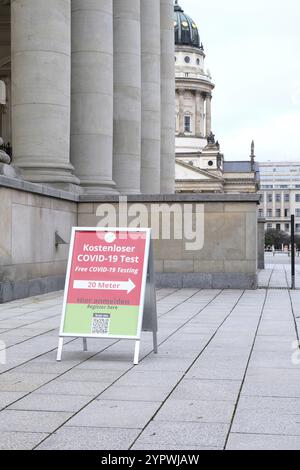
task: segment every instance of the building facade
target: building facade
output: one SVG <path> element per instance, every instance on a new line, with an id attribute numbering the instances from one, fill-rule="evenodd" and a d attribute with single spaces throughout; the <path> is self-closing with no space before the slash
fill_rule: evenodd
<path id="1" fill-rule="evenodd" d="M 266 219 L 265 229 L 274 229 L 284 231 L 290 233 L 291 226 L 290 225 L 291 215 L 295 215 L 295 231 L 300 234 L 300 162 L 265 162 L 259 164 L 260 169 L 261 187 L 260 191 L 261 201 L 259 208 L 259 217 Z"/>
<path id="2" fill-rule="evenodd" d="M 153 231 L 153 255 L 157 286 L 173 288 L 236 288 L 251 289 L 257 287 L 257 194 L 175 194 L 175 121 L 174 0 L 0 0 L 0 136 L 4 141 L 0 140 L 0 220 L 3 226 L 0 232 L 0 303 L 56 290 L 63 289 L 72 227 L 107 226 L 107 213 L 112 210 L 114 218 L 110 226 L 150 227 Z M 219 146 L 210 132 L 209 104 L 199 100 L 205 111 L 195 110 L 195 137 L 206 157 L 198 158 L 198 143 L 187 161 L 183 160 L 176 166 L 193 173 L 185 179 L 183 193 L 187 191 L 187 180 L 191 180 L 189 190 L 199 192 L 198 174 L 208 191 L 224 193 L 224 163 Z M 181 42 L 191 39 L 190 57 L 201 70 L 204 54 L 193 23 L 182 18 Z M 213 87 L 207 74 L 203 84 L 209 93 Z M 234 181 L 242 175 L 231 168 Z M 119 194 L 129 196 L 120 201 Z"/>
<path id="3" fill-rule="evenodd" d="M 174 192 L 174 103 L 175 99 L 174 62 L 173 0 L 0 0 L 0 134 L 6 146 L 0 155 L 2 174 L 19 177 L 31 182 L 44 184 L 82 194 L 154 194 Z M 8 169 L 4 152 L 9 143 L 12 147 L 12 166 Z"/>
<path id="4" fill-rule="evenodd" d="M 182 153 L 197 152 L 205 147 L 207 143 L 206 138 L 211 134 L 211 107 L 212 93 L 214 86 L 209 72 L 205 67 L 205 56 L 203 44 L 201 43 L 199 31 L 195 22 L 187 15 L 176 1 L 174 7 L 175 49 L 176 104 L 176 147 L 177 153 Z"/>
<path id="5" fill-rule="evenodd" d="M 227 161 L 221 152 L 219 143 L 212 132 L 212 93 L 215 87 L 210 72 L 206 69 L 204 47 L 201 41 L 199 30 L 195 22 L 187 15 L 176 0 L 174 8 L 175 48 L 176 105 L 176 164 L 175 175 L 177 192 L 202 192 L 225 193 L 256 192 L 259 187 L 259 176 L 258 167 L 254 160 L 254 153 L 252 152 L 249 160 L 233 161 Z"/>

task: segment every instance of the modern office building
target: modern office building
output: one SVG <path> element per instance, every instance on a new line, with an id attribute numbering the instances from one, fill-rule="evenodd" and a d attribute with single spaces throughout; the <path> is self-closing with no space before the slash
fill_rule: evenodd
<path id="1" fill-rule="evenodd" d="M 290 223 L 291 215 L 295 215 L 296 232 L 300 233 L 300 162 L 266 162 L 259 163 L 260 171 L 261 187 L 260 191 L 261 197 L 261 203 L 259 207 L 259 217 L 266 218 L 266 229 L 275 229 L 290 232 Z"/>

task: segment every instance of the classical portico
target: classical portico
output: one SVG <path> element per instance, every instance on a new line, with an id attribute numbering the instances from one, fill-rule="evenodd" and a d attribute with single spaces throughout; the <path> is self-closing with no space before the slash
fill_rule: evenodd
<path id="1" fill-rule="evenodd" d="M 174 193 L 175 172 L 174 114 L 175 102 L 173 10 L 173 0 L 0 0 L 0 91 L 1 101 L 0 137 L 12 144 L 12 164 L 19 168 L 23 179 L 83 194 L 129 194 Z"/>

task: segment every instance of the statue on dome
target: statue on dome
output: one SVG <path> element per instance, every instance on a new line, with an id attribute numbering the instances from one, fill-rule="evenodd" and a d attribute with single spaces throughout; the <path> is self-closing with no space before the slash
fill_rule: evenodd
<path id="1" fill-rule="evenodd" d="M 214 135 L 212 131 L 208 136 L 207 139 L 208 145 L 215 145 L 215 133 Z"/>

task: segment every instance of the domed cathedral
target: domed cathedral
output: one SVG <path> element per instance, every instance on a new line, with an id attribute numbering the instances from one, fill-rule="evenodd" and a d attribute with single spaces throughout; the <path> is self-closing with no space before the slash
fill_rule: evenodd
<path id="1" fill-rule="evenodd" d="M 187 15 L 176 0 L 174 7 L 175 47 L 176 100 L 176 149 L 177 153 L 183 153 L 198 152 L 204 148 L 206 144 L 206 138 L 211 134 L 211 106 L 212 92 L 214 88 L 209 71 L 205 70 L 205 56 L 203 44 L 201 43 L 199 31 L 195 22 Z"/>
<path id="2" fill-rule="evenodd" d="M 224 193 L 257 192 L 259 185 L 259 176 L 258 165 L 255 163 L 253 149 L 250 158 L 246 161 L 225 161 L 224 156 L 220 150 L 220 145 L 212 131 L 212 93 L 215 87 L 210 72 L 205 67 L 205 53 L 198 26 L 185 12 L 176 0 L 174 6 L 175 52 L 176 106 L 176 192 L 207 192 Z"/>

